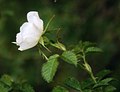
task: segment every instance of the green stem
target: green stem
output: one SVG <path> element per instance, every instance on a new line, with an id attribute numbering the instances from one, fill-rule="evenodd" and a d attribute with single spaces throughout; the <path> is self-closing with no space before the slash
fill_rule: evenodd
<path id="1" fill-rule="evenodd" d="M 48 58 L 45 54 L 40 48 L 40 45 L 38 45 L 39 54 L 42 55 L 43 55 L 43 56 L 47 61 L 48 59 Z"/>
<path id="2" fill-rule="evenodd" d="M 48 22 L 44 30 L 42 35 L 46 32 L 49 26 L 49 25 L 55 16 L 56 15 L 53 15 Z"/>
<path id="3" fill-rule="evenodd" d="M 39 53 L 42 54 L 45 59 L 48 60 L 48 57 L 43 53 L 44 52 L 39 49 Z"/>
<path id="4" fill-rule="evenodd" d="M 80 92 L 84 92 L 81 90 L 80 88 Z"/>
<path id="5" fill-rule="evenodd" d="M 93 74 L 93 73 L 92 71 L 90 75 L 96 85 L 97 82 Z"/>
<path id="6" fill-rule="evenodd" d="M 97 82 L 92 71 L 92 70 L 91 66 L 87 63 L 85 56 L 85 53 L 83 51 L 83 58 L 82 56 L 85 67 L 85 71 L 86 69 L 87 71 L 94 82 L 96 85 Z"/>

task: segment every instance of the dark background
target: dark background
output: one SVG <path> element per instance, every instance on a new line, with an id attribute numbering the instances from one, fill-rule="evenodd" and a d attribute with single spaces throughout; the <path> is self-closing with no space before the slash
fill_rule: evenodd
<path id="1" fill-rule="evenodd" d="M 19 28 L 22 24 L 22 23 L 26 21 L 26 16 L 27 12 L 34 10 L 39 12 L 40 17 L 43 19 L 44 23 L 45 26 L 54 13 L 56 17 L 55 17 L 53 21 L 50 25 L 49 30 L 52 30 L 57 28 L 61 28 L 60 34 L 61 40 L 65 45 L 69 47 L 70 44 L 77 44 L 80 40 L 85 41 L 89 41 L 97 43 L 99 47 L 103 49 L 104 52 L 101 54 L 94 54 L 89 57 L 89 62 L 93 68 L 93 70 L 95 74 L 99 71 L 103 69 L 108 69 L 112 71 L 111 75 L 109 75 L 119 80 L 120 78 L 120 0 L 56 0 L 56 2 L 53 0 L 0 0 L 0 75 L 7 74 L 19 79 L 26 79 L 33 86 L 36 91 L 37 92 L 50 92 L 51 88 L 56 84 L 62 83 L 66 76 L 67 76 L 71 75 L 76 77 L 81 81 L 87 78 L 89 76 L 85 73 L 81 71 L 83 70 L 79 69 L 76 69 L 74 66 L 61 62 L 58 71 L 54 80 L 57 81 L 52 83 L 48 84 L 42 79 L 41 74 L 41 68 L 42 64 L 46 61 L 39 55 L 37 48 L 32 48 L 32 49 L 21 52 L 17 50 L 17 46 L 11 43 L 11 42 L 15 41 L 15 37 L 17 32 L 19 32 Z M 119 89 L 115 92 L 120 92 L 120 83 L 119 81 L 113 84 Z M 55 50 L 57 49 L 52 49 Z"/>

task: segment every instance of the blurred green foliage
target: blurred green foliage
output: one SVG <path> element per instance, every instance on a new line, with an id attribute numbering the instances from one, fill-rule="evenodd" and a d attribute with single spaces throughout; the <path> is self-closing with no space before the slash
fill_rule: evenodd
<path id="1" fill-rule="evenodd" d="M 35 88 L 36 92 L 49 92 L 53 86 L 54 84 L 55 83 L 48 84 L 42 79 L 40 71 L 41 71 L 41 65 L 44 61 L 40 55 L 39 54 L 37 48 L 35 48 L 22 52 L 18 51 L 16 46 L 10 42 L 15 41 L 15 37 L 17 32 L 19 32 L 19 28 L 22 24 L 22 23 L 26 21 L 26 16 L 27 12 L 34 10 L 39 12 L 40 17 L 44 20 L 44 25 L 46 25 L 49 19 L 55 14 L 56 17 L 54 19 L 50 25 L 49 30 L 55 30 L 59 28 L 61 29 L 59 34 L 60 40 L 64 43 L 69 47 L 70 44 L 77 44 L 79 40 L 95 42 L 102 48 L 104 52 L 101 54 L 93 56 L 89 56 L 90 60 L 89 60 L 95 73 L 102 69 L 109 69 L 113 72 L 110 75 L 119 80 L 120 78 L 120 23 L 120 1 L 118 0 L 63 0 L 56 0 L 56 2 L 53 0 L 0 0 L 0 75 L 7 74 L 11 75 L 13 78 L 21 80 L 24 79 L 28 80 L 30 83 Z M 59 83 L 64 80 L 64 74 L 67 74 L 67 76 L 72 75 L 78 78 L 80 79 L 78 80 L 83 80 L 87 77 L 86 73 L 81 72 L 79 75 L 74 68 L 74 67 L 65 63 L 61 62 L 63 64 L 59 67 L 59 71 L 56 76 L 55 80 Z M 119 92 L 120 90 L 120 83 L 118 80 L 118 83 L 114 83 L 116 86 L 118 90 L 116 91 Z M 50 36 L 54 38 L 54 35 L 50 35 Z M 57 49 L 52 48 L 55 52 L 56 50 Z"/>

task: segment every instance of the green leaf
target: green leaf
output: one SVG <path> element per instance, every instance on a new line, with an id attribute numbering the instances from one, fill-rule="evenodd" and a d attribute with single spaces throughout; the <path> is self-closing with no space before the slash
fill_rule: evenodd
<path id="1" fill-rule="evenodd" d="M 10 76 L 6 75 L 3 75 L 0 80 L 1 81 L 5 84 L 9 86 L 11 86 L 13 81 L 13 80 Z"/>
<path id="2" fill-rule="evenodd" d="M 85 53 L 94 52 L 102 52 L 102 49 L 101 49 L 97 47 L 88 47 L 85 51 Z"/>
<path id="3" fill-rule="evenodd" d="M 62 53 L 62 59 L 66 62 L 70 64 L 75 64 L 73 65 L 77 66 L 77 62 L 78 62 L 76 54 L 71 51 L 66 51 Z"/>
<path id="4" fill-rule="evenodd" d="M 35 92 L 33 88 L 32 89 L 31 85 L 27 84 L 23 84 L 20 90 L 23 92 Z"/>
<path id="5" fill-rule="evenodd" d="M 77 43 L 77 45 L 75 45 L 75 46 L 72 51 L 73 51 L 78 54 L 79 53 L 84 52 L 82 51 L 86 50 L 84 49 L 89 47 L 95 44 L 88 41 L 84 41 L 86 42 L 79 41 L 81 42 Z"/>
<path id="6" fill-rule="evenodd" d="M 83 92 L 92 92 L 92 90 L 90 89 L 87 89 L 83 90 Z"/>
<path id="7" fill-rule="evenodd" d="M 81 85 L 82 89 L 91 88 L 91 87 L 94 83 L 92 79 L 90 78 L 87 79 L 81 82 Z"/>
<path id="8" fill-rule="evenodd" d="M 99 87 L 102 86 L 106 86 L 110 84 L 108 83 L 114 79 L 112 78 L 108 78 L 101 80 L 101 81 L 93 86 L 93 88 Z"/>
<path id="9" fill-rule="evenodd" d="M 83 42 L 81 42 L 82 48 L 84 50 L 87 48 L 95 46 L 97 44 L 87 41 Z"/>
<path id="10" fill-rule="evenodd" d="M 59 86 L 55 87 L 54 88 L 52 91 L 53 92 L 69 92 L 66 88 Z"/>
<path id="11" fill-rule="evenodd" d="M 57 68 L 59 64 L 59 61 L 58 63 L 57 58 L 60 56 L 57 54 L 54 55 L 49 57 L 48 61 L 47 62 L 43 64 L 42 71 L 42 75 L 43 77 L 48 83 L 51 82 L 57 70 Z"/>
<path id="12" fill-rule="evenodd" d="M 58 42 L 53 44 L 52 42 L 51 45 L 61 50 L 66 51 L 66 49 L 64 45 L 62 43 Z"/>
<path id="13" fill-rule="evenodd" d="M 97 78 L 98 76 L 98 80 L 100 80 L 112 72 L 109 70 L 103 70 L 96 74 Z"/>
<path id="14" fill-rule="evenodd" d="M 0 92 L 9 92 L 9 89 L 5 87 L 3 87 L 5 86 L 0 83 Z"/>
<path id="15" fill-rule="evenodd" d="M 104 89 L 105 91 L 103 92 L 112 92 L 116 90 L 117 89 L 113 86 L 108 86 Z"/>
<path id="16" fill-rule="evenodd" d="M 65 82 L 66 85 L 75 89 L 79 91 L 81 91 L 81 87 L 79 81 L 74 78 L 68 78 Z"/>

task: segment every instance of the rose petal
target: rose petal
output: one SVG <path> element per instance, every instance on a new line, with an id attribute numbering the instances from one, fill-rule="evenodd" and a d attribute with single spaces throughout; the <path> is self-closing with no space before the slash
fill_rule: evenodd
<path id="1" fill-rule="evenodd" d="M 16 42 L 14 42 L 12 43 L 19 45 L 17 46 L 21 46 L 17 49 L 21 51 L 26 50 L 35 46 L 36 46 L 42 34 L 43 30 L 43 22 L 39 17 L 38 12 L 32 11 L 33 12 L 29 12 L 27 15 L 27 18 L 28 22 L 22 23 L 24 24 L 20 27 L 20 31 L 16 36 Z"/>
<path id="2" fill-rule="evenodd" d="M 20 31 L 22 38 L 22 42 L 19 44 L 20 46 L 19 50 L 23 51 L 24 50 L 34 47 L 38 42 L 42 33 L 40 33 L 40 31 L 31 23 L 26 22 L 20 27 Z M 19 39 L 19 38 L 18 37 L 18 39 Z M 18 42 L 17 41 L 17 43 L 18 43 Z"/>
<path id="3" fill-rule="evenodd" d="M 21 51 L 29 49 L 35 46 L 38 42 L 38 41 L 33 38 L 34 39 L 27 39 L 25 40 L 21 43 L 19 48 L 17 49 Z"/>
<path id="4" fill-rule="evenodd" d="M 21 33 L 17 33 L 16 38 L 16 44 L 19 45 L 21 44 L 19 43 L 21 43 L 23 39 Z"/>
<path id="5" fill-rule="evenodd" d="M 29 12 L 27 14 L 27 18 L 28 22 L 30 22 L 34 24 L 40 31 L 43 31 L 43 22 L 40 18 L 38 14 L 38 12 L 34 11 Z"/>
<path id="6" fill-rule="evenodd" d="M 41 34 L 42 34 L 32 23 L 26 22 L 20 27 L 21 36 L 22 35 L 24 41 L 24 38 L 32 36 L 30 37 L 33 37 L 39 39 Z"/>

